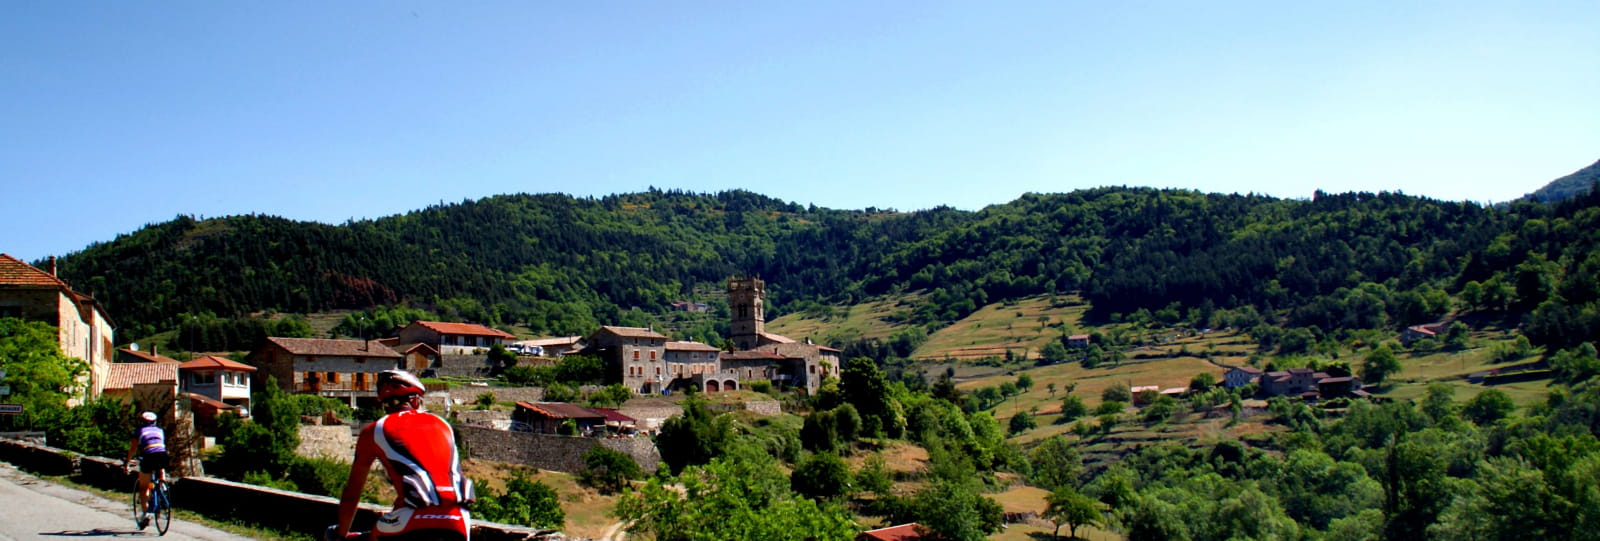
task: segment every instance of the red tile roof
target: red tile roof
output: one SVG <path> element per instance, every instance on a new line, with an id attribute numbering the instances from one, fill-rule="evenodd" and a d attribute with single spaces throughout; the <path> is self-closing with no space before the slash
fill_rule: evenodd
<path id="1" fill-rule="evenodd" d="M 455 335 L 488 336 L 510 339 L 515 339 L 514 335 L 478 324 L 423 321 L 415 321 L 412 325 L 419 325 L 442 335 Z"/>
<path id="2" fill-rule="evenodd" d="M 604 415 L 606 423 L 617 423 L 624 424 L 635 423 L 637 420 L 629 416 L 621 414 L 618 410 L 602 408 L 590 408 L 594 411 Z"/>
<path id="3" fill-rule="evenodd" d="M 606 331 L 621 337 L 640 338 L 667 338 L 666 336 L 647 328 L 608 326 L 602 326 L 602 330 Z"/>
<path id="4" fill-rule="evenodd" d="M 518 407 L 528 409 L 553 419 L 582 418 L 606 418 L 604 414 L 590 409 L 568 403 L 550 402 L 516 402 Z"/>
<path id="5" fill-rule="evenodd" d="M 176 383 L 178 378 L 178 363 L 112 363 L 110 367 L 103 390 L 131 390 L 135 384 L 154 384 L 164 382 Z"/>
<path id="6" fill-rule="evenodd" d="M 904 524 L 862 532 L 856 537 L 856 541 L 917 541 L 923 539 L 922 527 L 917 523 Z"/>
<path id="7" fill-rule="evenodd" d="M 118 349 L 119 352 L 145 362 L 174 363 L 178 363 L 181 361 L 151 352 L 138 351 L 127 348 Z"/>
<path id="8" fill-rule="evenodd" d="M 376 340 L 371 341 L 297 338 L 269 337 L 268 341 L 295 355 L 354 357 L 379 358 L 399 358 L 403 356 Z"/>
<path id="9" fill-rule="evenodd" d="M 70 290 L 66 283 L 48 272 L 39 269 L 8 254 L 0 254 L 0 286 L 39 287 L 49 287 Z"/>
<path id="10" fill-rule="evenodd" d="M 249 372 L 253 372 L 258 369 L 252 366 L 230 360 L 222 357 L 214 356 L 207 356 L 187 362 L 183 363 L 178 367 L 182 370 L 197 371 L 232 370 Z"/>

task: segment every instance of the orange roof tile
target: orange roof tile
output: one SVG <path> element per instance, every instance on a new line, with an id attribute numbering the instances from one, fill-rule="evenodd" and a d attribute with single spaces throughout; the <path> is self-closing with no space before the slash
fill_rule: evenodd
<path id="1" fill-rule="evenodd" d="M 911 541 L 923 539 L 923 528 L 917 523 L 910 523 L 866 531 L 857 536 L 856 541 Z"/>
<path id="2" fill-rule="evenodd" d="M 61 288 L 70 291 L 69 287 L 57 277 L 45 271 L 39 269 L 8 254 L 0 254 L 0 286 L 43 287 Z"/>
<path id="3" fill-rule="evenodd" d="M 516 402 L 518 407 L 527 409 L 553 419 L 580 418 L 604 418 L 607 416 L 600 412 L 572 404 L 556 402 Z"/>
<path id="4" fill-rule="evenodd" d="M 250 372 L 254 372 L 258 369 L 252 366 L 230 360 L 222 357 L 214 356 L 207 356 L 180 364 L 179 368 L 183 370 L 196 371 L 227 370 L 234 370 Z"/>
<path id="5" fill-rule="evenodd" d="M 422 321 L 416 321 L 412 324 L 420 325 L 440 334 L 456 335 L 489 336 L 514 339 L 514 335 L 502 331 L 477 324 Z"/>
<path id="6" fill-rule="evenodd" d="M 181 361 L 151 352 L 140 351 L 127 348 L 122 348 L 117 351 L 145 362 L 172 363 L 178 363 Z"/>
<path id="7" fill-rule="evenodd" d="M 135 384 L 153 384 L 165 381 L 176 383 L 178 377 L 178 364 L 172 363 L 112 363 L 104 386 L 104 390 L 131 390 Z"/>

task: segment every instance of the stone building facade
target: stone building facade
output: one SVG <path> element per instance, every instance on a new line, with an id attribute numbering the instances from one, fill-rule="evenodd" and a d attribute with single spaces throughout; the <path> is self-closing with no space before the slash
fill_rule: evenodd
<path id="1" fill-rule="evenodd" d="M 246 361 L 260 369 L 258 376 L 275 378 L 279 386 L 290 393 L 310 393 L 328 397 L 347 399 L 353 407 L 359 399 L 376 399 L 376 372 L 400 368 L 403 356 L 377 341 L 344 340 L 271 337 L 257 350 L 248 357 Z"/>
<path id="2" fill-rule="evenodd" d="M 65 357 L 81 359 L 87 363 L 89 372 L 80 382 L 82 389 L 69 403 L 74 405 L 99 396 L 104 389 L 114 354 L 114 327 L 106 311 L 93 297 L 74 290 L 55 275 L 55 258 L 51 257 L 48 272 L 6 254 L 0 254 L 0 317 L 13 317 L 44 322 L 56 327 L 60 347 Z"/>
<path id="3" fill-rule="evenodd" d="M 647 328 L 604 326 L 588 339 L 589 345 L 585 352 L 597 355 L 605 361 L 612 378 L 637 393 L 644 394 L 659 393 L 669 381 L 666 364 L 666 347 L 668 340 L 666 336 Z"/>

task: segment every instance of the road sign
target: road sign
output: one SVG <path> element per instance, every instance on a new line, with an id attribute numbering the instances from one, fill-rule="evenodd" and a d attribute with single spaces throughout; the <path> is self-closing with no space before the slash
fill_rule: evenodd
<path id="1" fill-rule="evenodd" d="M 10 385 L 0 385 L 0 396 L 7 396 L 11 394 Z"/>
<path id="2" fill-rule="evenodd" d="M 21 414 L 23 411 L 23 404 L 0 404 L 0 414 Z"/>

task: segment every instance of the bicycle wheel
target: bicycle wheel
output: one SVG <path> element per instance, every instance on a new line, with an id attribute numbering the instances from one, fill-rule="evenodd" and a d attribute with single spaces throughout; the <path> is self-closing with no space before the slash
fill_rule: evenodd
<path id="1" fill-rule="evenodd" d="M 143 521 L 144 509 L 140 501 L 140 491 L 138 483 L 136 482 L 131 495 L 131 512 L 136 525 L 141 531 L 146 527 Z"/>
<path id="2" fill-rule="evenodd" d="M 164 535 L 169 530 L 171 519 L 171 507 L 165 482 L 162 482 L 155 485 L 152 496 L 155 506 L 154 519 L 159 535 Z"/>

